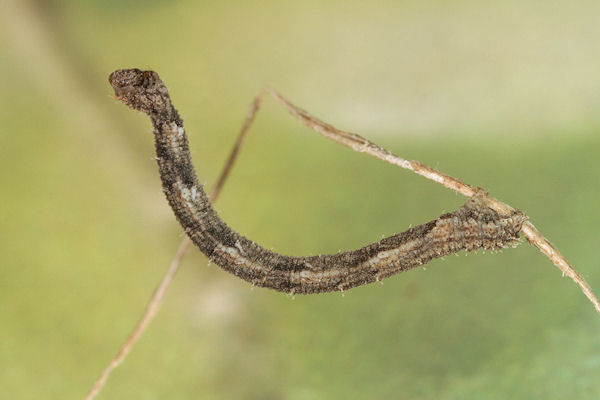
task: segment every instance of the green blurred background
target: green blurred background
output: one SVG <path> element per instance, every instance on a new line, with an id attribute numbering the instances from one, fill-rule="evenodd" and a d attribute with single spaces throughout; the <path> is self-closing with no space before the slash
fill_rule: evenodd
<path id="1" fill-rule="evenodd" d="M 598 259 L 600 114 L 600 5 L 599 1 L 380 1 L 376 2 L 320 1 L 37 1 L 3 0 L 0 4 L 0 298 L 0 397 L 9 399 L 82 398 L 132 328 L 180 242 L 182 233 L 163 197 L 154 161 L 149 120 L 114 101 L 106 76 L 117 67 L 155 68 L 167 83 L 190 132 L 195 166 L 210 189 L 226 157 L 254 94 L 269 84 L 303 107 L 336 126 L 359 133 L 406 158 L 416 159 L 473 184 L 487 187 L 493 195 L 526 212 L 596 290 L 600 292 L 600 263 Z M 340 293 L 293 298 L 249 285 L 207 263 L 199 251 L 190 252 L 166 297 L 158 317 L 124 364 L 114 373 L 98 399 L 507 399 L 600 399 L 600 319 L 578 288 L 530 245 L 498 253 L 451 257 L 377 284 Z M 437 217 L 462 205 L 464 198 L 419 177 L 329 142 L 296 122 L 272 100 L 267 100 L 217 206 L 226 222 L 261 244 L 287 254 L 302 255 L 354 248 Z"/>

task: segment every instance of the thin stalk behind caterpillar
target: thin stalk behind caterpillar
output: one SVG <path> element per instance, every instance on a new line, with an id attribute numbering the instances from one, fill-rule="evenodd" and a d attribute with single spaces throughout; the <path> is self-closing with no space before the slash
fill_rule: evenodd
<path id="1" fill-rule="evenodd" d="M 382 279 L 424 264 L 433 259 L 463 250 L 498 249 L 518 243 L 518 236 L 526 217 L 516 209 L 504 217 L 485 205 L 485 191 L 479 191 L 458 210 L 441 216 L 437 219 L 358 249 L 337 254 L 305 257 L 287 256 L 270 251 L 237 233 L 221 220 L 213 208 L 195 173 L 182 120 L 172 104 L 166 88 L 156 72 L 134 69 L 114 71 L 108 78 L 117 98 L 131 108 L 148 114 L 153 122 L 158 164 L 164 192 L 171 207 L 186 233 L 203 253 L 220 267 L 253 284 L 288 293 L 305 294 L 345 290 Z"/>

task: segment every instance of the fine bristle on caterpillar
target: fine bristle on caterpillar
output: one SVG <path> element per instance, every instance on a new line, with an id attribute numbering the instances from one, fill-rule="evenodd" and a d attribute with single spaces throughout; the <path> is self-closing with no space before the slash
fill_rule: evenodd
<path id="1" fill-rule="evenodd" d="M 526 219 L 525 215 L 515 209 L 509 216 L 502 216 L 485 205 L 485 191 L 478 192 L 456 211 L 444 214 L 435 220 L 358 249 L 337 254 L 305 257 L 286 256 L 266 249 L 234 231 L 217 215 L 196 175 L 191 159 L 188 142 L 181 118 L 172 103 L 166 87 L 156 72 L 132 69 L 114 71 L 108 78 L 117 98 L 131 108 L 148 114 L 153 122 L 158 165 L 164 192 L 171 207 L 186 233 L 200 250 L 217 265 L 252 284 L 294 294 L 306 294 L 345 290 L 382 279 L 427 263 L 431 260 L 464 250 L 469 251 L 480 249 L 496 250 L 517 244 L 522 226 Z"/>

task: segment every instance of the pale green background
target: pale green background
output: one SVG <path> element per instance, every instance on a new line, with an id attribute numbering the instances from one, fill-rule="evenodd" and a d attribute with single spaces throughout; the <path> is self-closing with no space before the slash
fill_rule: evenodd
<path id="1" fill-rule="evenodd" d="M 600 3 L 596 1 L 451 1 L 377 2 L 319 1 L 40 1 L 2 0 L 0 8 L 0 397 L 14 399 L 81 399 L 131 329 L 181 240 L 181 231 L 163 197 L 154 161 L 149 121 L 114 101 L 106 77 L 113 69 L 124 67 L 154 68 L 165 79 L 187 124 L 197 171 L 211 188 L 253 96 L 266 84 L 275 87 L 299 105 L 341 128 L 357 132 L 407 158 L 416 159 L 479 186 L 529 214 L 533 222 L 558 246 L 594 288 L 600 292 L 600 264 L 598 260 L 600 112 Z M 577 288 L 532 246 L 525 244 L 498 254 L 459 255 L 348 293 L 290 298 L 283 294 L 255 288 L 218 269 L 195 250 L 186 259 L 155 322 L 122 366 L 115 372 L 98 399 L 596 399 L 600 397 L 600 318 Z M 357 247 L 459 207 L 465 199 L 424 179 L 334 144 L 304 128 L 268 99 L 217 206 L 226 222 L 254 240 L 287 254 L 304 255 Z"/>

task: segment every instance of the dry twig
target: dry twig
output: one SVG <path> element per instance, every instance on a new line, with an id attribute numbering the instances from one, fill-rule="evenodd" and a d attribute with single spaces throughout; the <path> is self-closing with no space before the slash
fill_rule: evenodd
<path id="1" fill-rule="evenodd" d="M 332 126 L 316 118 L 293 104 L 283 96 L 271 88 L 266 91 L 271 95 L 293 115 L 297 117 L 303 124 L 317 132 L 356 151 L 365 153 L 397 166 L 410 170 L 428 179 L 438 183 L 467 197 L 471 197 L 477 192 L 478 188 L 474 187 L 414 160 L 407 160 L 397 156 L 358 135 L 339 130 Z M 579 275 L 566 259 L 535 227 L 529 220 L 522 225 L 521 231 L 523 235 L 545 255 L 567 276 L 573 280 L 592 303 L 596 310 L 600 315 L 600 303 L 585 280 Z M 502 215 L 508 215 L 515 210 L 505 203 L 488 195 L 485 199 L 487 206 Z"/>
<path id="2" fill-rule="evenodd" d="M 126 357 L 145 331 L 158 310 L 166 291 L 177 271 L 185 255 L 191 246 L 193 242 L 186 236 L 181 242 L 175 255 L 171 262 L 167 271 L 155 290 L 142 315 L 138 323 L 134 328 L 115 356 L 104 370 L 84 399 L 85 400 L 92 400 L 98 394 L 105 384 L 110 374 Z M 260 104 L 260 97 L 257 97 L 253 103 L 244 122 L 244 123 L 238 134 L 237 139 L 227 160 L 214 187 L 210 197 L 211 202 L 216 201 L 230 173 Z"/>

